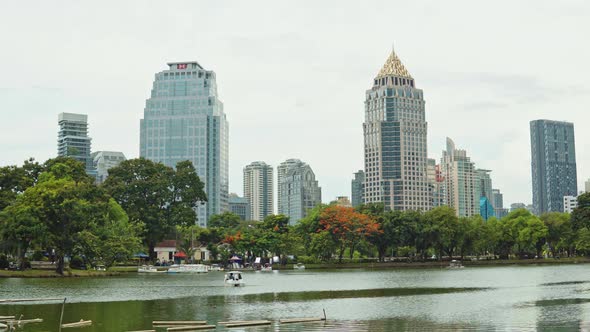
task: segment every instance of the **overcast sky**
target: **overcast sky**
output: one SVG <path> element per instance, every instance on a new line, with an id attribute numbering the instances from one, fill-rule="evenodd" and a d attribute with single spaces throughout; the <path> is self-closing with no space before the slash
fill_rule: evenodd
<path id="1" fill-rule="evenodd" d="M 230 191 L 242 194 L 242 167 L 258 159 L 275 166 L 288 158 L 298 158 L 308 163 L 317 175 L 325 203 L 340 195 L 349 196 L 352 173 L 363 167 L 363 123 L 365 93 L 393 47 L 425 94 L 429 156 L 439 159 L 447 136 L 452 137 L 459 148 L 465 148 L 477 167 L 491 169 L 494 187 L 503 191 L 505 204 L 531 201 L 529 120 L 544 118 L 569 121 L 575 124 L 579 191 L 590 174 L 589 124 L 590 78 L 590 3 L 586 1 L 296 1 L 98 1 L 21 1 L 0 3 L 0 165 L 19 164 L 30 156 L 42 161 L 56 155 L 58 112 L 87 113 L 89 118 L 93 149 L 123 151 L 128 158 L 139 157 L 139 122 L 156 73 L 167 68 L 166 61 L 195 61 L 217 73 L 218 91 L 230 124 Z"/>

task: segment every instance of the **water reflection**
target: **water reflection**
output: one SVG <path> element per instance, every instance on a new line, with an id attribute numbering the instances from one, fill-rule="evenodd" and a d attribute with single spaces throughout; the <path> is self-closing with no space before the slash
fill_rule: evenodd
<path id="1" fill-rule="evenodd" d="M 59 279 L 0 279 L 0 298 L 50 297 L 67 296 L 72 303 L 66 305 L 64 322 L 74 322 L 82 319 L 95 321 L 93 326 L 82 331 L 117 331 L 151 329 L 152 320 L 205 320 L 212 324 L 225 320 L 268 319 L 276 323 L 269 327 L 248 328 L 243 331 L 343 331 L 452 330 L 541 330 L 575 331 L 589 327 L 590 298 L 584 278 L 590 271 L 590 266 L 524 267 L 467 268 L 460 271 L 449 271 L 437 269 L 364 271 L 360 270 L 336 271 L 313 271 L 265 274 L 261 273 L 245 273 L 246 288 L 222 287 L 222 274 L 213 273 L 197 276 L 143 276 L 131 275 L 119 278 Z M 24 314 L 25 318 L 44 318 L 44 323 L 27 326 L 23 331 L 56 331 L 61 305 L 56 304 L 0 305 L 0 315 L 17 315 Z M 300 324 L 280 325 L 276 322 L 282 318 L 321 316 L 323 308 L 327 311 L 328 321 Z"/>

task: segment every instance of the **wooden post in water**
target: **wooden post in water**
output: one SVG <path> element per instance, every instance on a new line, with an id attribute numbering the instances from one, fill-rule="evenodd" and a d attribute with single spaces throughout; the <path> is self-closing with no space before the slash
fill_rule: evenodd
<path id="1" fill-rule="evenodd" d="M 59 332 L 61 332 L 62 328 L 63 317 L 64 311 L 66 300 L 68 298 L 64 298 L 63 304 L 62 305 L 60 318 L 59 325 Z"/>
<path id="2" fill-rule="evenodd" d="M 323 320 L 326 321 L 326 316 L 325 307 L 323 310 L 324 317 Z"/>

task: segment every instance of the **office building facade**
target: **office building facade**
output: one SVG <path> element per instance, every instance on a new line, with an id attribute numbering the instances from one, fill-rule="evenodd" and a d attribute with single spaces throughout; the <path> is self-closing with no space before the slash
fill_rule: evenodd
<path id="1" fill-rule="evenodd" d="M 290 218 L 289 223 L 293 225 L 303 218 L 305 218 L 310 210 L 321 204 L 321 189 L 319 186 L 314 173 L 310 166 L 298 159 L 290 159 L 280 164 L 277 168 L 278 190 L 278 213 L 286 215 Z"/>
<path id="2" fill-rule="evenodd" d="M 273 198 L 274 194 L 273 189 L 273 167 L 261 161 L 256 161 L 243 168 L 243 182 L 244 198 L 246 198 L 250 207 L 250 213 L 249 220 L 261 221 L 267 216 L 273 214 L 274 208 L 274 202 Z"/>
<path id="3" fill-rule="evenodd" d="M 547 212 L 564 212 L 563 196 L 574 196 L 578 195 L 577 186 L 576 155 L 575 151 L 574 128 L 573 123 L 547 120 L 535 120 L 530 122 L 532 183 L 533 211 L 537 216 Z"/>
<path id="4" fill-rule="evenodd" d="M 174 62 L 167 64 L 169 68 L 156 74 L 151 93 L 144 110 L 144 118 L 140 120 L 140 156 L 173 167 L 179 162 L 187 160 L 192 162 L 203 184 L 209 201 L 197 208 L 198 225 L 205 227 L 209 217 L 228 210 L 228 167 L 228 124 L 222 103 L 218 97 L 215 72 L 205 69 L 196 62 Z"/>
<path id="5" fill-rule="evenodd" d="M 228 201 L 229 207 L 229 211 L 239 216 L 242 221 L 250 220 L 250 206 L 248 201 L 245 197 L 241 197 L 234 193 L 230 193 Z"/>
<path id="6" fill-rule="evenodd" d="M 383 203 L 386 209 L 395 210 L 427 210 L 431 208 L 431 201 L 427 176 L 427 123 L 425 119 L 425 104 L 422 90 L 417 88 L 414 80 L 393 50 L 374 80 L 372 88 L 366 91 L 365 108 L 365 120 L 363 125 L 365 174 L 364 199 L 365 203 Z"/>
<path id="7" fill-rule="evenodd" d="M 354 178 L 351 182 L 351 203 L 353 207 L 361 206 L 364 202 L 363 201 L 364 185 L 365 175 L 364 171 L 360 170 L 354 173 L 353 172 Z"/>

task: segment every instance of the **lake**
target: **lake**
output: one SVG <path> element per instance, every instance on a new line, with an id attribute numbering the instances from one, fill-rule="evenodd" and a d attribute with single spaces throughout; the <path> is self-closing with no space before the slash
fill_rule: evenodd
<path id="1" fill-rule="evenodd" d="M 278 322 L 269 327 L 230 329 L 234 331 L 330 331 L 465 330 L 519 330 L 576 331 L 590 328 L 590 264 L 578 265 L 477 267 L 468 267 L 458 270 L 439 269 L 335 270 L 276 271 L 270 272 L 244 272 L 245 287 L 228 287 L 223 285 L 223 272 L 194 275 L 170 274 L 139 275 L 135 273 L 116 277 L 48 279 L 32 279 L 18 278 L 0 279 L 0 299 L 67 297 L 64 322 L 74 322 L 83 319 L 95 322 L 91 327 L 70 329 L 64 331 L 121 331 L 149 329 L 153 320 L 207 320 L 211 325 L 219 321 L 267 319 Z M 45 303 L 15 304 L 0 304 L 0 315 L 24 315 L 24 318 L 44 318 L 44 323 L 28 325 L 18 331 L 56 331 L 62 303 L 54 301 Z M 326 322 L 278 325 L 280 318 L 319 317 L 325 309 L 328 318 Z"/>

